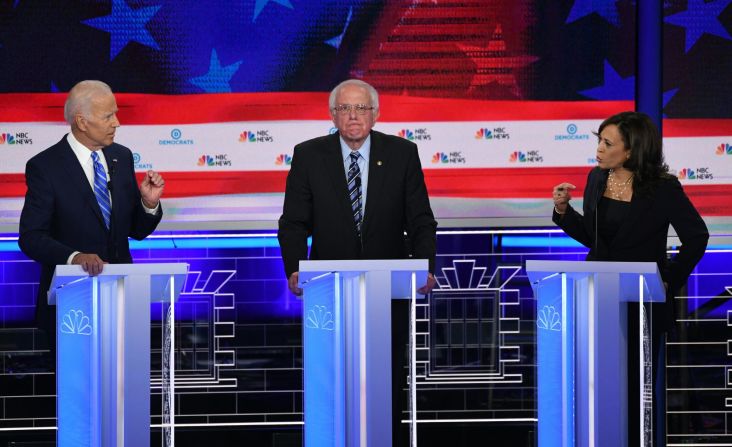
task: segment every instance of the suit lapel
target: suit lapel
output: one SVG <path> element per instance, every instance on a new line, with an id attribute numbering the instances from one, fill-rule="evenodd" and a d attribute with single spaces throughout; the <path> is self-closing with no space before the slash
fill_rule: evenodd
<path id="1" fill-rule="evenodd" d="M 97 218 L 100 224 L 104 226 L 102 214 L 95 196 L 79 161 L 65 137 L 62 141 L 61 157 L 63 166 L 68 175 L 69 180 L 79 192 L 79 196 L 90 208 L 93 213 Z"/>
<path id="2" fill-rule="evenodd" d="M 343 158 L 341 152 L 339 135 L 337 133 L 329 137 L 327 146 L 323 158 L 323 162 L 332 184 L 337 206 L 351 219 L 353 219 L 350 205 L 348 197 L 348 188 L 346 179 L 346 175 Z"/>
<path id="3" fill-rule="evenodd" d="M 388 165 L 388 158 L 389 152 L 384 146 L 381 136 L 375 132 L 371 132 L 371 144 L 369 165 L 367 199 L 362 233 L 365 232 L 371 220 L 370 217 L 374 212 L 379 203 L 378 198 L 381 197 L 381 192 L 386 175 L 386 169 Z"/>

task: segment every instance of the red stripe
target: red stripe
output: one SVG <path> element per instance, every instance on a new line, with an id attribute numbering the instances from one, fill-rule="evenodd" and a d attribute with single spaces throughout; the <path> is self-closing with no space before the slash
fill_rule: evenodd
<path id="1" fill-rule="evenodd" d="M 330 120 L 327 105 L 328 93 L 273 93 L 202 94 L 194 95 L 163 95 L 126 93 L 115 94 L 120 110 L 119 117 L 123 124 L 184 124 L 247 121 L 292 120 Z M 385 122 L 414 121 L 420 122 L 445 121 L 601 119 L 623 110 L 631 110 L 634 105 L 632 101 L 491 101 L 382 95 L 380 120 Z M 66 93 L 0 93 L 0 122 L 63 122 L 63 107 Z M 668 137 L 697 136 L 732 136 L 732 119 L 665 119 L 664 124 L 664 135 Z"/>
<path id="2" fill-rule="evenodd" d="M 722 136 L 727 137 L 727 142 L 732 142 L 732 119 L 665 119 L 663 122 L 663 133 L 664 137 L 691 137 Z"/>
<path id="3" fill-rule="evenodd" d="M 180 95 L 165 95 L 125 93 L 115 94 L 120 109 L 119 117 L 122 124 L 181 124 L 246 121 L 291 120 L 329 120 L 328 105 L 328 93 L 247 93 Z M 631 109 L 634 103 L 629 101 L 491 101 L 382 95 L 380 121 L 458 121 L 509 120 L 592 119 L 601 119 L 619 111 Z M 63 105 L 66 97 L 66 93 L 0 94 L 0 122 L 63 122 Z"/>
<path id="4" fill-rule="evenodd" d="M 581 197 L 589 168 L 585 167 L 570 168 L 512 168 L 476 169 L 424 169 L 430 197 L 443 197 L 497 199 L 515 198 L 534 199 L 545 198 L 549 202 L 553 186 L 565 181 L 578 186 L 572 195 Z M 226 194 L 275 193 L 284 191 L 287 171 L 222 171 L 216 172 L 177 172 L 163 173 L 166 180 L 165 197 L 189 197 Z M 703 216 L 732 216 L 732 201 L 728 200 L 732 192 L 732 185 L 686 185 L 684 189 Z M 20 174 L 2 174 L 0 178 L 0 197 L 22 197 L 25 193 L 24 175 Z M 143 174 L 137 175 L 140 182 Z"/>

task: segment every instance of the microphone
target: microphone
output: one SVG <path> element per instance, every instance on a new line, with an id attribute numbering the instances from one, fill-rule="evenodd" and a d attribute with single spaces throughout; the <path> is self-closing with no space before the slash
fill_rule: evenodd
<path id="1" fill-rule="evenodd" d="M 110 192 L 112 192 L 113 188 L 112 183 L 112 177 L 116 169 L 117 160 L 118 159 L 114 158 L 109 166 L 109 175 L 110 179 L 107 183 L 107 187 Z"/>

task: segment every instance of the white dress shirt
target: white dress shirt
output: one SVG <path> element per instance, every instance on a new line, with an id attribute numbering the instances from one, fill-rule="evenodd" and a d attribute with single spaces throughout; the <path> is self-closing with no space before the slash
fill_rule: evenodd
<path id="1" fill-rule="evenodd" d="M 77 140 L 71 131 L 67 135 L 67 141 L 72 149 L 80 164 L 89 183 L 91 189 L 94 190 L 94 162 L 91 156 L 92 151 Z M 102 150 L 97 150 L 99 160 L 103 167 L 107 177 L 107 183 L 111 180 L 106 159 Z M 149 214 L 157 214 L 160 205 L 159 204 L 153 209 L 147 208 L 142 201 L 143 209 Z M 74 257 L 81 252 L 75 251 L 67 258 L 67 264 L 71 264 Z M 110 204 L 112 204 L 111 194 L 109 194 Z"/>
<path id="2" fill-rule="evenodd" d="M 362 223 L 365 216 L 365 210 L 367 197 L 370 150 L 370 134 L 364 142 L 361 147 L 357 150 L 360 155 L 357 162 L 360 171 L 361 181 L 361 188 L 362 198 L 361 209 Z M 341 137 L 340 138 L 341 148 L 346 176 L 346 181 L 348 181 L 348 173 L 351 162 L 350 155 L 353 151 Z"/>

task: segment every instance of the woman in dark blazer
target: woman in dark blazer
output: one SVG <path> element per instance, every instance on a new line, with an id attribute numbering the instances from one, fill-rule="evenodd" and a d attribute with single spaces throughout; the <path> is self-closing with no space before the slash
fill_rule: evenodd
<path id="1" fill-rule="evenodd" d="M 608 118 L 600 125 L 598 133 L 597 166 L 590 171 L 584 193 L 583 215 L 569 205 L 574 184 L 562 183 L 554 187 L 553 194 L 554 205 L 553 220 L 564 232 L 590 249 L 586 260 L 595 261 L 649 261 L 657 263 L 667 291 L 667 302 L 652 307 L 651 334 L 653 342 L 654 394 L 660 396 L 665 389 L 663 361 L 664 336 L 673 323 L 673 297 L 685 284 L 690 274 L 705 252 L 709 235 L 706 225 L 684 192 L 677 178 L 669 173 L 663 157 L 661 136 L 648 115 L 638 112 L 623 112 Z M 655 399 L 654 407 L 660 412 L 654 415 L 654 431 L 658 445 L 665 445 L 665 430 L 663 426 L 665 411 L 663 400 Z M 682 244 L 677 255 L 672 260 L 667 257 L 667 241 L 669 225 L 673 225 Z M 638 409 L 636 405 L 629 405 L 629 445 L 634 445 L 638 437 Z M 637 377 L 638 357 L 629 350 L 629 375 Z M 637 306 L 629 308 L 628 322 L 637 322 Z M 629 327 L 629 340 L 637 340 L 638 327 Z M 629 396 L 638 396 L 638 390 L 629 389 Z M 637 350 L 637 343 L 630 343 L 629 347 Z"/>

